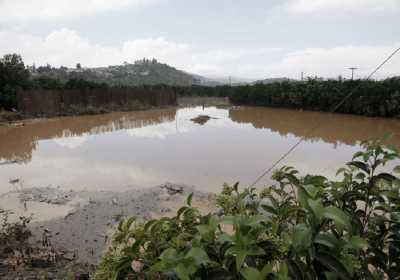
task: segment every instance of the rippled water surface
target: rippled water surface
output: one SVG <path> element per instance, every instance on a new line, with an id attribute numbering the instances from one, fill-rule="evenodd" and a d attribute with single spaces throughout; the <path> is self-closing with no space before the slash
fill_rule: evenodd
<path id="1" fill-rule="evenodd" d="M 206 191 L 218 191 L 223 183 L 239 181 L 244 185 L 248 184 L 277 159 L 301 137 L 307 137 L 303 144 L 292 154 L 288 157 L 284 164 L 294 166 L 304 172 L 319 173 L 332 176 L 337 168 L 350 159 L 352 154 L 359 149 L 358 141 L 382 136 L 388 132 L 393 134 L 392 143 L 400 147 L 400 120 L 371 118 L 343 115 L 264 108 L 244 107 L 217 108 L 213 107 L 189 107 L 164 109 L 126 113 L 114 113 L 105 115 L 61 118 L 31 122 L 22 127 L 0 127 L 0 193 L 11 190 L 10 180 L 19 178 L 25 187 L 59 186 L 66 189 L 83 190 L 121 190 L 153 186 L 167 181 L 171 182 L 193 184 Z M 208 115 L 212 118 L 202 126 L 190 120 L 200 115 Z M 322 122 L 322 127 L 310 135 L 306 133 L 318 122 Z M 261 184 L 269 183 L 267 177 Z"/>

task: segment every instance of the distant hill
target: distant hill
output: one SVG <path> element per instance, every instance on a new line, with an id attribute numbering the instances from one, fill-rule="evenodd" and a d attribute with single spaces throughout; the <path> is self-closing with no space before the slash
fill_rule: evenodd
<path id="1" fill-rule="evenodd" d="M 106 83 L 110 85 L 136 86 L 141 85 L 156 85 L 161 84 L 181 86 L 201 85 L 204 86 L 214 86 L 229 85 L 236 86 L 250 84 L 267 84 L 276 82 L 291 81 L 296 81 L 285 77 L 279 78 L 270 78 L 253 82 L 249 79 L 231 76 L 219 77 L 206 77 L 191 73 L 179 70 L 169 65 L 159 62 L 155 59 L 148 59 L 144 58 L 133 63 L 129 63 L 125 62 L 124 64 L 105 67 L 87 68 L 77 64 L 75 68 L 69 68 L 65 67 L 55 68 L 50 65 L 37 67 L 28 67 L 33 78 L 42 77 L 47 77 L 61 80 L 65 82 L 71 79 L 83 79 L 89 81 L 100 83 Z"/>
<path id="2" fill-rule="evenodd" d="M 209 77 L 208 79 L 212 81 L 217 82 L 221 85 L 229 85 L 236 86 L 250 84 L 252 81 L 252 79 L 239 77 L 233 76 L 215 76 L 213 77 Z"/>
<path id="3" fill-rule="evenodd" d="M 133 62 L 135 63 L 125 63 L 121 65 L 93 68 L 83 68 L 78 64 L 76 68 L 65 68 L 67 67 L 54 68 L 49 65 L 36 68 L 32 67 L 29 68 L 33 77 L 44 77 L 57 78 L 63 81 L 68 80 L 72 78 L 83 79 L 90 81 L 101 83 L 106 83 L 110 85 L 122 85 L 129 86 L 146 85 L 165 84 L 170 85 L 189 86 L 195 84 L 202 84 L 202 81 L 207 79 L 197 75 L 193 75 L 177 69 L 166 64 L 160 63 L 156 60 L 143 59 Z"/>
<path id="4" fill-rule="evenodd" d="M 287 77 L 282 77 L 280 78 L 269 78 L 261 80 L 258 80 L 252 83 L 253 84 L 266 84 L 277 83 L 295 81 L 297 80 L 286 78 Z"/>
<path id="5" fill-rule="evenodd" d="M 196 83 L 197 85 L 206 86 L 214 87 L 215 86 L 220 86 L 224 84 L 224 83 L 215 79 L 210 78 L 202 76 L 195 74 L 189 74 L 191 75 L 196 79 Z"/>

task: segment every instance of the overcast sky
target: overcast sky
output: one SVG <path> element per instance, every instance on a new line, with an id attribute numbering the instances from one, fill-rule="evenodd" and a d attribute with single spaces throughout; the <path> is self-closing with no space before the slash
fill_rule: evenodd
<path id="1" fill-rule="evenodd" d="M 355 74 L 360 77 L 364 77 L 396 48 L 400 47 L 400 0 L 115 0 L 0 0 L 0 55 L 13 52 L 20 53 L 26 63 L 40 65 L 48 63 L 57 66 L 63 65 L 71 67 L 79 62 L 85 67 L 113 65 L 126 61 L 130 62 L 143 57 L 154 58 L 186 71 L 207 76 L 235 76 L 253 79 L 284 76 L 299 79 L 301 71 L 310 76 L 336 77 L 340 75 L 347 76 L 351 73 L 347 68 L 353 66 L 361 68 Z M 379 72 L 377 78 L 400 75 L 400 54 Z"/>

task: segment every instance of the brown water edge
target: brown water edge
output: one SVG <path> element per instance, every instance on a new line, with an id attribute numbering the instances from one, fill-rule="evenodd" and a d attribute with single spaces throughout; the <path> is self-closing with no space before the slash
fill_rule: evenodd
<path id="1" fill-rule="evenodd" d="M 354 145 L 360 141 L 375 139 L 381 139 L 387 134 L 391 135 L 389 143 L 394 145 L 400 150 L 400 120 L 375 117 L 367 117 L 348 114 L 335 114 L 322 112 L 272 108 L 254 107 L 236 107 L 229 111 L 229 115 L 232 120 L 239 123 L 247 123 L 251 124 L 257 129 L 269 129 L 274 132 L 278 133 L 282 136 L 293 135 L 297 137 L 303 137 L 308 141 L 316 141 L 320 140 L 337 145 L 343 144 Z"/>
<path id="2" fill-rule="evenodd" d="M 162 108 L 131 112 L 116 112 L 104 114 L 77 116 L 72 117 L 68 116 L 51 118 L 34 119 L 26 120 L 20 125 L 16 126 L 12 125 L 6 126 L 0 126 L 0 157 L 10 161 L 29 161 L 31 158 L 32 151 L 36 149 L 36 146 L 40 140 L 81 136 L 85 134 L 95 135 L 118 130 L 134 128 L 160 123 L 166 121 L 172 121 L 175 119 L 176 107 L 170 107 L 168 108 Z"/>
<path id="3" fill-rule="evenodd" d="M 154 186 L 166 181 L 190 184 L 194 184 L 204 191 L 218 192 L 224 182 L 233 183 L 238 180 L 244 185 L 248 184 L 277 159 L 301 137 L 305 138 L 304 143 L 283 163 L 297 167 L 304 173 L 322 173 L 326 175 L 332 174 L 347 161 L 351 159 L 352 154 L 360 149 L 358 142 L 363 140 L 382 137 L 387 133 L 392 133 L 391 143 L 400 148 L 400 124 L 399 120 L 280 109 L 254 107 L 188 106 L 132 112 L 121 112 L 102 115 L 58 118 L 32 121 L 21 127 L 0 127 L 0 194 L 13 189 L 8 181 L 19 178 L 24 188 L 52 186 L 68 190 L 127 190 Z M 201 115 L 207 115 L 211 117 L 205 125 L 198 125 L 190 120 Z M 307 132 L 318 123 L 322 126 L 308 135 Z M 262 184 L 270 183 L 266 177 Z"/>

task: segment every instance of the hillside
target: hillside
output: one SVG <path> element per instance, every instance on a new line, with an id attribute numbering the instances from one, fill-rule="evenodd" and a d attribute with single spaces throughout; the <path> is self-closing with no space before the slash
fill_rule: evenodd
<path id="1" fill-rule="evenodd" d="M 29 67 L 33 78 L 40 77 L 47 77 L 60 79 L 62 81 L 66 81 L 72 78 L 81 78 L 90 81 L 101 83 L 106 83 L 110 85 L 122 85 L 127 86 L 148 85 L 163 84 L 170 85 L 189 86 L 195 84 L 200 84 L 202 80 L 200 76 L 195 76 L 179 70 L 166 64 L 160 63 L 156 60 L 143 59 L 133 62 L 135 63 L 125 63 L 121 65 L 93 68 L 83 68 L 78 64 L 76 68 L 65 68 L 67 67 L 54 68 L 49 65 L 36 68 L 34 67 Z"/>
<path id="2" fill-rule="evenodd" d="M 269 78 L 261 80 L 256 80 L 258 81 L 253 82 L 253 84 L 264 84 L 279 83 L 284 82 L 297 81 L 295 80 L 284 77 L 280 78 Z"/>

